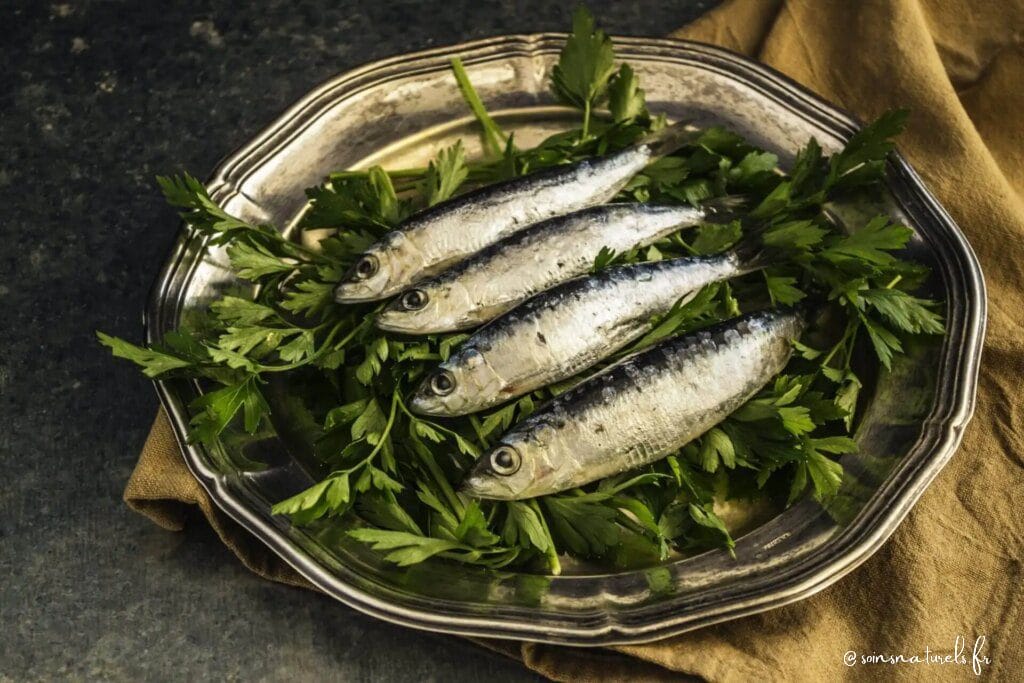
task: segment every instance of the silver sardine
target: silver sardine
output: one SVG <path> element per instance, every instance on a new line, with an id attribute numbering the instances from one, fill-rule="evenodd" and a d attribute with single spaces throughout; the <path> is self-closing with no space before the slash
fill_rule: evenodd
<path id="1" fill-rule="evenodd" d="M 713 206 L 656 206 L 630 203 L 604 205 L 549 219 L 487 248 L 436 277 L 419 283 L 399 296 L 378 316 L 376 323 L 381 329 L 409 334 L 424 334 L 469 329 L 494 319 L 535 294 L 587 272 L 603 247 L 619 252 L 650 244 L 682 228 L 695 226 L 718 215 L 718 209 Z"/>
<path id="2" fill-rule="evenodd" d="M 477 412 L 580 373 L 649 332 L 651 318 L 670 309 L 678 300 L 690 297 L 707 284 L 736 277 L 760 268 L 760 261 L 745 248 L 707 257 L 689 257 L 609 268 L 595 275 L 570 281 L 535 296 L 478 331 L 424 380 L 410 402 L 413 410 L 424 415 L 453 416 Z"/>
<path id="3" fill-rule="evenodd" d="M 503 435 L 498 444 L 481 458 L 463 484 L 463 491 L 475 497 L 508 500 L 523 499 L 562 491 L 655 462 L 672 453 L 723 420 L 754 395 L 787 365 L 792 350 L 791 341 L 799 338 L 804 328 L 803 318 L 791 310 L 771 310 L 747 314 L 711 328 L 672 339 L 620 361 L 557 398 Z"/>
<path id="4" fill-rule="evenodd" d="M 653 160 L 682 146 L 695 135 L 696 128 L 681 123 L 667 127 L 642 143 L 607 156 L 587 159 L 572 164 L 557 166 L 471 191 L 417 213 L 362 254 L 334 291 L 338 303 L 354 303 L 379 300 L 390 296 L 414 283 L 441 272 L 454 263 L 538 221 L 603 203 L 614 197 L 627 182 Z"/>

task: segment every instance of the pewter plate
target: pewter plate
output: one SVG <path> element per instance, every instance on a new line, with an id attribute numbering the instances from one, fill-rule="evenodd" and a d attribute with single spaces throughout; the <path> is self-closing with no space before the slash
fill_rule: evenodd
<path id="1" fill-rule="evenodd" d="M 449 633 L 582 645 L 641 643 L 804 599 L 844 576 L 881 547 L 955 450 L 972 412 L 985 317 L 984 285 L 978 263 L 964 236 L 907 163 L 896 153 L 890 158 L 888 190 L 876 202 L 916 230 L 908 251 L 933 269 L 929 293 L 946 301 L 947 337 L 913 344 L 890 373 L 879 373 L 864 390 L 856 436 L 861 452 L 843 459 L 847 474 L 840 496 L 826 509 L 808 500 L 774 514 L 738 539 L 735 559 L 718 550 L 639 569 L 616 571 L 577 567 L 572 574 L 555 577 L 471 568 L 439 560 L 401 570 L 338 531 L 298 529 L 270 514 L 270 505 L 310 485 L 300 424 L 287 412 L 288 385 L 275 385 L 275 431 L 255 436 L 229 431 L 216 449 L 186 444 L 187 405 L 202 389 L 185 380 L 155 382 L 189 466 L 216 504 L 321 590 L 356 609 L 399 624 Z M 450 57 L 460 56 L 489 111 L 526 146 L 570 124 L 576 115 L 554 105 L 546 83 L 565 36 L 542 34 L 495 38 L 383 60 L 340 75 L 312 91 L 220 166 L 209 185 L 212 196 L 232 213 L 250 221 L 288 227 L 304 207 L 303 190 L 333 170 L 382 163 L 385 167 L 422 165 L 436 149 L 462 137 L 474 154 L 480 151 L 474 127 L 447 67 Z M 731 127 L 791 164 L 795 151 L 813 135 L 827 152 L 837 150 L 859 125 L 848 115 L 770 69 L 723 50 L 691 42 L 618 37 L 616 51 L 638 71 L 651 110 L 672 118 Z M 145 316 L 148 340 L 154 343 L 225 292 L 246 290 L 226 267 L 225 255 L 185 229 L 155 284 Z"/>

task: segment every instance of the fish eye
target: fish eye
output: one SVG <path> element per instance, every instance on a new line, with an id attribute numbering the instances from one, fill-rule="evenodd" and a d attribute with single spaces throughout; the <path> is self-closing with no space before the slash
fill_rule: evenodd
<path id="1" fill-rule="evenodd" d="M 516 450 L 508 446 L 502 446 L 492 452 L 490 459 L 491 468 L 495 473 L 505 476 L 509 476 L 515 473 L 519 470 L 521 463 L 521 456 Z"/>
<path id="2" fill-rule="evenodd" d="M 453 376 L 449 371 L 441 370 L 434 374 L 431 378 L 429 386 L 432 392 L 437 395 L 442 396 L 449 394 L 455 389 L 455 381 Z"/>
<path id="3" fill-rule="evenodd" d="M 421 309 L 426 305 L 428 298 L 427 294 L 423 290 L 417 289 L 412 289 L 402 295 L 400 302 L 402 306 L 405 310 L 413 311 Z"/>
<path id="4" fill-rule="evenodd" d="M 353 270 L 354 274 L 357 279 L 366 279 L 374 275 L 379 270 L 379 261 L 376 256 L 369 254 L 364 254 L 356 264 Z"/>

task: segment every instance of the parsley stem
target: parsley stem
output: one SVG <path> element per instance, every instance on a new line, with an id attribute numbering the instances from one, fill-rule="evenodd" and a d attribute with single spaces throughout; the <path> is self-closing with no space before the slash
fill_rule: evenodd
<path id="1" fill-rule="evenodd" d="M 489 443 L 487 439 L 482 433 L 480 419 L 475 415 L 470 415 L 470 423 L 474 430 L 479 440 L 484 448 L 489 448 Z"/>
<path id="2" fill-rule="evenodd" d="M 408 168 L 387 170 L 383 171 L 388 174 L 391 178 L 418 178 L 424 176 L 427 171 L 427 167 L 417 167 L 413 168 Z M 369 176 L 369 171 L 361 170 L 345 170 L 333 172 L 328 177 L 333 181 L 338 180 L 342 181 L 350 179 L 361 179 Z"/>
<path id="3" fill-rule="evenodd" d="M 535 497 L 525 502 L 533 509 L 539 520 L 549 541 L 545 550 L 545 555 L 550 569 L 553 575 L 560 575 L 561 571 L 561 567 L 556 547 L 545 517 Z"/>
<path id="4" fill-rule="evenodd" d="M 307 365 L 323 355 L 331 348 L 330 345 L 334 337 L 342 327 L 344 321 L 338 321 L 332 328 L 318 350 L 307 358 L 293 363 L 282 365 L 257 365 L 258 372 L 282 372 L 292 370 Z M 362 326 L 356 326 L 345 338 L 333 348 L 337 349 L 343 348 L 360 330 Z M 326 323 L 311 329 L 315 331 L 321 329 Z"/>
<path id="5" fill-rule="evenodd" d="M 324 261 L 325 259 L 322 254 L 289 239 L 280 233 L 275 233 L 278 237 L 277 241 L 285 252 L 291 252 L 290 256 L 297 257 L 303 257 L 307 259 L 307 262 L 314 261 Z"/>
<path id="6" fill-rule="evenodd" d="M 501 157 L 502 155 L 507 137 L 489 115 L 478 94 L 471 83 L 460 58 L 456 57 L 451 60 L 450 64 L 460 91 L 482 128 L 486 147 L 493 156 Z"/>
<path id="7" fill-rule="evenodd" d="M 392 429 L 397 413 L 396 404 L 398 399 L 395 391 L 392 401 L 388 418 L 377 443 L 368 455 L 357 465 L 347 470 L 350 472 L 360 468 L 371 462 L 376 455 L 380 452 L 388 438 Z"/>
<path id="8" fill-rule="evenodd" d="M 854 319 L 849 321 L 843 335 L 837 343 L 832 348 L 819 365 L 819 370 L 827 366 L 838 351 L 842 348 L 846 348 L 850 340 L 854 335 L 859 325 L 859 320 Z M 846 356 L 850 355 L 847 352 Z M 847 363 L 848 366 L 848 358 Z"/>
<path id="9" fill-rule="evenodd" d="M 433 456 L 426 458 L 421 453 L 421 460 L 427 468 L 429 472 L 437 483 L 452 509 L 455 510 L 459 517 L 463 517 L 465 513 L 465 507 L 437 463 Z"/>
<path id="10" fill-rule="evenodd" d="M 903 276 L 902 275 L 898 275 L 884 287 L 886 289 L 891 289 L 902 280 Z"/>
<path id="11" fill-rule="evenodd" d="M 696 249 L 689 245 L 683 238 L 680 230 L 671 235 L 670 239 L 679 246 L 683 248 L 689 255 L 699 255 Z"/>
<path id="12" fill-rule="evenodd" d="M 843 347 L 847 339 L 847 335 L 844 334 L 843 338 L 839 339 L 841 340 L 835 344 L 820 364 L 820 368 L 826 367 L 840 348 Z"/>
<path id="13" fill-rule="evenodd" d="M 591 115 L 591 103 L 589 99 L 585 103 L 583 121 L 580 139 L 585 140 L 589 135 L 589 130 Z"/>

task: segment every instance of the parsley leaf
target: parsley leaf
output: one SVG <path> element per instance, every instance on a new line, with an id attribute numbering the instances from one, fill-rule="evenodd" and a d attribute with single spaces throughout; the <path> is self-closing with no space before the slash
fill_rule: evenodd
<path id="1" fill-rule="evenodd" d="M 690 503 L 688 506 L 688 511 L 692 520 L 701 527 L 708 530 L 712 536 L 718 537 L 720 541 L 728 550 L 730 554 L 734 554 L 735 543 L 723 521 L 714 512 L 712 506 L 707 504 L 701 505 Z"/>
<path id="2" fill-rule="evenodd" d="M 401 566 L 406 566 L 419 563 L 437 554 L 465 547 L 456 542 L 437 538 L 427 537 L 403 531 L 395 531 L 380 529 L 364 528 L 350 531 L 349 535 L 358 540 L 370 544 L 373 549 L 379 551 L 389 551 L 384 554 L 384 558 Z"/>
<path id="3" fill-rule="evenodd" d="M 542 499 L 545 510 L 551 515 L 550 521 L 551 527 L 557 538 L 574 554 L 586 557 L 600 557 L 606 554 L 610 548 L 619 543 L 620 536 L 616 522 L 618 514 L 614 508 L 604 504 L 605 496 L 590 494 L 581 496 L 563 495 L 546 496 Z"/>
<path id="4" fill-rule="evenodd" d="M 809 445 L 806 454 L 807 459 L 803 465 L 810 476 L 814 491 L 814 498 L 819 501 L 827 500 L 833 498 L 838 491 L 842 478 L 842 467 L 836 462 L 828 458 L 816 448 Z"/>
<path id="5" fill-rule="evenodd" d="M 232 268 L 240 278 L 254 281 L 269 275 L 288 273 L 293 271 L 296 267 L 296 263 L 287 261 L 276 255 L 263 245 L 244 242 L 234 242 L 228 247 L 227 252 Z"/>
<path id="6" fill-rule="evenodd" d="M 828 230 L 820 226 L 814 220 L 795 220 L 774 225 L 765 232 L 762 237 L 763 243 L 767 246 L 780 249 L 804 250 L 819 244 L 828 233 Z"/>
<path id="7" fill-rule="evenodd" d="M 736 243 L 742 237 L 742 229 L 739 219 L 728 223 L 717 224 L 713 223 L 704 224 L 697 228 L 695 240 L 690 244 L 696 254 L 705 255 L 717 253 Z"/>
<path id="8" fill-rule="evenodd" d="M 859 297 L 874 307 L 891 323 L 899 329 L 912 334 L 941 334 L 945 331 L 941 316 L 932 310 L 935 306 L 934 302 L 918 298 L 898 289 L 870 289 L 858 291 Z"/>
<path id="9" fill-rule="evenodd" d="M 454 145 L 441 151 L 435 159 L 430 162 L 425 178 L 425 183 L 427 190 L 427 204 L 432 205 L 450 198 L 465 181 L 468 176 L 468 169 L 465 162 L 465 156 L 461 141 L 457 141 Z"/>
<path id="10" fill-rule="evenodd" d="M 889 330 L 879 323 L 862 315 L 861 319 L 865 328 L 868 332 L 871 343 L 880 361 L 887 370 L 891 368 L 893 356 L 902 353 L 902 345 L 898 338 Z"/>
<path id="11" fill-rule="evenodd" d="M 332 475 L 315 485 L 289 498 L 274 504 L 271 509 L 272 513 L 278 515 L 290 514 L 297 523 L 309 522 L 329 514 L 338 514 L 347 510 L 351 497 L 351 493 L 349 485 L 349 477 L 347 473 L 340 473 Z"/>
<path id="12" fill-rule="evenodd" d="M 614 72 L 614 52 L 610 38 L 600 29 L 596 29 L 593 17 L 585 7 L 579 6 L 573 14 L 573 27 L 551 76 L 553 92 L 560 100 L 585 111 L 582 136 L 587 136 L 591 109 L 606 93 L 609 80 Z"/>
<path id="13" fill-rule="evenodd" d="M 97 332 L 97 336 L 102 344 L 110 348 L 113 356 L 129 360 L 139 366 L 147 377 L 154 378 L 176 370 L 192 367 L 194 363 L 193 361 L 156 348 L 147 348 L 138 346 L 121 339 Z"/>
<path id="14" fill-rule="evenodd" d="M 616 75 L 611 81 L 608 88 L 609 102 L 609 109 L 615 122 L 624 122 L 647 116 L 644 92 L 640 87 L 634 72 L 628 64 L 623 64 Z"/>
<path id="15" fill-rule="evenodd" d="M 545 527 L 541 517 L 527 503 L 516 501 L 511 501 L 506 505 L 507 514 L 502 534 L 503 541 L 508 545 L 518 545 L 524 548 L 534 547 L 541 552 L 546 552 L 553 549 L 554 543 Z"/>
<path id="16" fill-rule="evenodd" d="M 858 230 L 842 238 L 822 251 L 821 256 L 830 262 L 840 265 L 850 261 L 861 261 L 880 266 L 886 266 L 895 262 L 897 258 L 888 252 L 903 248 L 913 233 L 911 229 L 903 225 L 891 223 L 886 216 L 876 216 Z"/>
<path id="17" fill-rule="evenodd" d="M 773 304 L 794 305 L 806 297 L 806 294 L 797 285 L 796 277 L 766 274 L 765 279 L 767 289 Z"/>
<path id="18" fill-rule="evenodd" d="M 893 110 L 885 113 L 875 121 L 861 129 L 852 137 L 843 150 L 830 159 L 827 185 L 843 184 L 847 186 L 861 185 L 880 178 L 884 167 L 884 159 L 894 146 L 891 139 L 902 132 L 908 114 L 908 110 Z"/>
<path id="19" fill-rule="evenodd" d="M 603 245 L 598 253 L 590 270 L 590 274 L 595 274 L 607 268 L 617 261 L 618 253 L 613 249 Z"/>
<path id="20" fill-rule="evenodd" d="M 269 412 L 269 408 L 259 389 L 258 380 L 255 376 L 250 376 L 240 382 L 202 395 L 191 402 L 189 409 L 197 412 L 191 421 L 192 431 L 189 438 L 208 444 L 213 443 L 220 434 L 241 410 L 243 417 L 243 426 L 248 433 L 255 433 L 263 417 Z"/>
<path id="21" fill-rule="evenodd" d="M 229 235 L 236 231 L 246 231 L 269 233 L 268 229 L 255 226 L 239 219 L 227 213 L 211 199 L 204 185 L 191 175 L 185 173 L 180 176 L 158 176 L 157 181 L 170 205 L 184 209 L 180 215 L 190 225 L 214 237 L 216 243 L 222 244 L 229 240 Z"/>

